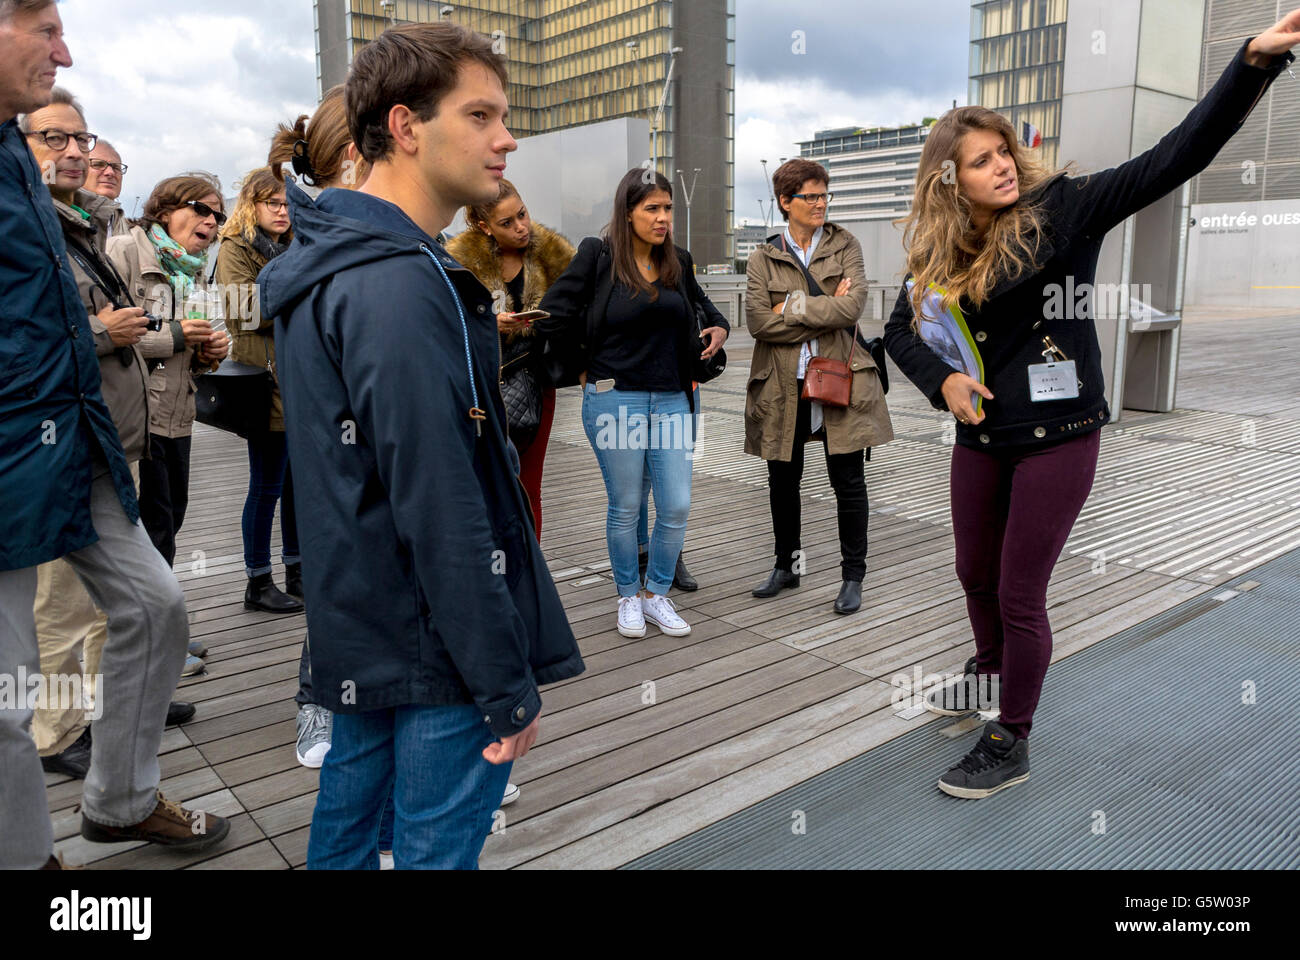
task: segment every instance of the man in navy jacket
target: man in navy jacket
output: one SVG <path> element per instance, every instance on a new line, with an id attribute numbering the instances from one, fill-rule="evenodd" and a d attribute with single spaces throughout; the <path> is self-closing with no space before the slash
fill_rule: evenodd
<path id="1" fill-rule="evenodd" d="M 314 202 L 290 185 L 295 241 L 259 276 L 264 313 L 275 317 L 278 369 L 296 490 L 307 509 L 300 530 L 314 693 L 335 714 L 332 745 L 323 766 L 308 850 L 309 869 L 377 869 L 376 831 L 390 789 L 395 803 L 394 862 L 401 867 L 474 868 L 512 765 L 536 740 L 541 702 L 537 685 L 577 676 L 584 666 L 541 552 L 508 448 L 498 381 L 499 349 L 490 296 L 474 276 L 446 254 L 435 238 L 462 205 L 495 199 L 513 141 L 506 129 L 505 69 L 486 38 L 450 24 L 421 24 L 389 30 L 357 54 L 345 93 L 352 138 L 373 170 L 359 191 L 328 189 Z"/>
<path id="2" fill-rule="evenodd" d="M 101 661 L 91 762 L 84 786 L 81 831 L 84 838 L 101 842 L 143 840 L 188 850 L 217 843 L 230 829 L 225 819 L 186 811 L 159 794 L 158 750 L 171 694 L 179 678 L 189 639 L 183 596 L 175 577 L 140 525 L 133 482 L 115 426 L 103 399 L 94 338 L 66 256 L 61 226 L 34 157 L 16 123 L 16 116 L 48 105 L 57 68 L 72 65 L 55 4 L 0 0 L 0 514 L 5 524 L 0 543 L 0 870 L 55 866 L 43 771 L 30 731 L 32 694 L 42 682 L 33 613 L 38 565 L 65 555 L 108 620 L 108 635 Z M 44 679 L 50 695 L 80 697 L 79 676 Z M 43 130 L 27 136 L 57 136 L 68 131 Z"/>

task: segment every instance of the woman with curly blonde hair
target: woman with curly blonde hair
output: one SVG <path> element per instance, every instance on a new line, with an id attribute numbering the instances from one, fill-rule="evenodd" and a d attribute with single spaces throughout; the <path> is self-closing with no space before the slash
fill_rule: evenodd
<path id="1" fill-rule="evenodd" d="M 247 583 L 244 601 L 245 608 L 277 614 L 301 613 L 301 565 L 292 490 L 287 463 L 283 410 L 278 385 L 273 386 L 261 430 L 247 437 L 250 477 L 241 523 Z M 273 322 L 260 314 L 257 278 L 263 266 L 286 249 L 291 236 L 285 186 L 267 166 L 245 175 L 233 212 L 222 230 L 214 275 L 222 293 L 228 328 L 232 337 L 231 357 L 235 362 L 276 372 Z M 278 500 L 281 512 L 282 559 L 285 567 L 286 590 L 281 592 L 272 580 L 271 529 Z"/>
<path id="2" fill-rule="evenodd" d="M 1108 230 L 1200 173 L 1239 129 L 1274 78 L 1293 58 L 1287 51 L 1300 40 L 1300 9 L 1245 44 L 1204 99 L 1152 149 L 1119 166 L 1084 178 L 1040 169 L 1024 152 L 1006 118 L 980 107 L 955 108 L 937 121 L 922 152 L 905 238 L 909 274 L 885 331 L 886 348 L 897 364 L 937 409 L 948 409 L 957 419 L 950 492 L 958 577 L 963 587 L 977 651 L 959 680 L 927 692 L 926 707 L 943 714 L 1001 710 L 969 754 L 939 780 L 939 789 L 956 797 L 980 798 L 1028 779 L 1028 738 L 1053 646 L 1045 599 L 1051 573 L 1093 484 L 1101 429 L 1110 419 L 1092 304 L 1085 298 L 1061 319 L 1061 290 L 1091 290 L 1101 246 Z M 961 371 L 943 357 L 965 352 L 972 358 Z"/>

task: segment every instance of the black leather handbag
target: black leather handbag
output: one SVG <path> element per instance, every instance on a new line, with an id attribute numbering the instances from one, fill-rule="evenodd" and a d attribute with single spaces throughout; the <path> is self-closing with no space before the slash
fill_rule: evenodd
<path id="1" fill-rule="evenodd" d="M 543 406 L 542 386 L 535 364 L 535 342 L 533 337 L 521 337 L 509 345 L 503 345 L 499 385 L 507 416 L 509 435 L 518 450 L 522 451 L 530 446 L 540 429 Z"/>
<path id="2" fill-rule="evenodd" d="M 718 377 L 725 371 L 727 363 L 727 356 L 724 348 L 720 348 L 717 352 L 707 359 L 702 359 L 697 352 L 692 355 L 691 376 L 692 380 L 702 384 L 712 381 Z M 697 336 L 702 333 L 709 319 L 702 305 L 697 302 L 692 302 Z M 703 349 L 703 341 L 699 340 L 701 353 Z"/>
<path id="3" fill-rule="evenodd" d="M 274 376 L 268 368 L 241 364 L 227 357 L 216 370 L 196 377 L 196 419 L 200 422 L 246 438 L 266 433 L 269 429 L 272 392 L 275 385 Z"/>

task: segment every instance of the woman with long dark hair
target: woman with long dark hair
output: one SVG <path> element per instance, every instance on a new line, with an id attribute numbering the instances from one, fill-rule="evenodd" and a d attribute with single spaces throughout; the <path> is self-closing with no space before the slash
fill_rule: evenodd
<path id="1" fill-rule="evenodd" d="M 647 619 L 669 635 L 684 636 L 691 630 L 668 598 L 682 545 L 690 504 L 694 401 L 693 364 L 697 358 L 714 356 L 726 340 L 730 326 L 698 286 L 690 253 L 672 244 L 672 185 L 662 175 L 637 167 L 625 174 L 617 188 L 612 218 L 602 238 L 584 238 L 570 267 L 553 285 L 540 306 L 552 316 L 536 323 L 538 332 L 575 356 L 574 367 L 582 371 L 584 427 L 599 462 L 608 497 L 606 533 L 613 575 L 619 596 L 618 629 L 625 637 L 644 637 Z M 638 570 L 637 523 L 642 501 L 642 481 L 648 466 L 656 511 L 644 582 Z M 708 318 L 700 331 L 694 310 L 698 304 Z"/>
<path id="2" fill-rule="evenodd" d="M 1063 289 L 1091 289 L 1101 245 L 1108 230 L 1202 171 L 1244 122 L 1275 76 L 1293 59 L 1287 51 L 1300 40 L 1300 9 L 1244 46 L 1203 100 L 1151 150 L 1112 169 L 1082 179 L 1043 170 L 1026 155 L 1006 118 L 980 107 L 965 107 L 945 113 L 932 130 L 922 153 L 906 237 L 909 276 L 885 329 L 886 348 L 901 369 L 939 409 L 948 409 L 958 421 L 951 467 L 951 507 L 959 579 L 964 589 L 976 650 L 960 680 L 926 694 L 926 706 L 942 714 L 1000 708 L 971 752 L 939 780 L 939 789 L 957 797 L 980 798 L 1028 779 L 1028 736 L 1053 647 L 1045 600 L 1050 575 L 1093 484 L 1101 430 L 1111 417 L 1104 395 L 1102 357 L 1089 302 L 1066 321 L 1050 305 Z M 982 360 L 983 378 L 953 370 L 939 336 L 921 334 L 946 324 L 959 331 L 963 322 Z"/>

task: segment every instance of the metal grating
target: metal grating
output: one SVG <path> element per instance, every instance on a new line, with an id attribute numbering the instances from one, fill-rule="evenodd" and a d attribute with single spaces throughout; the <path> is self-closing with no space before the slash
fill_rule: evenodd
<path id="1" fill-rule="evenodd" d="M 1300 864 L 1300 764 L 1295 763 L 1294 710 L 1300 690 L 1300 550 L 1252 571 L 1216 598 L 1200 597 L 1055 664 L 1049 671 L 1033 737 L 1032 776 L 1027 783 L 978 802 L 951 798 L 934 788 L 937 777 L 974 744 L 975 731 L 954 739 L 942 732 L 952 722 L 943 717 L 627 865 L 627 869 L 812 868 L 1297 868 Z M 1255 684 L 1255 704 L 1242 704 L 1245 681 Z M 802 836 L 791 829 L 800 811 L 807 826 Z"/>

